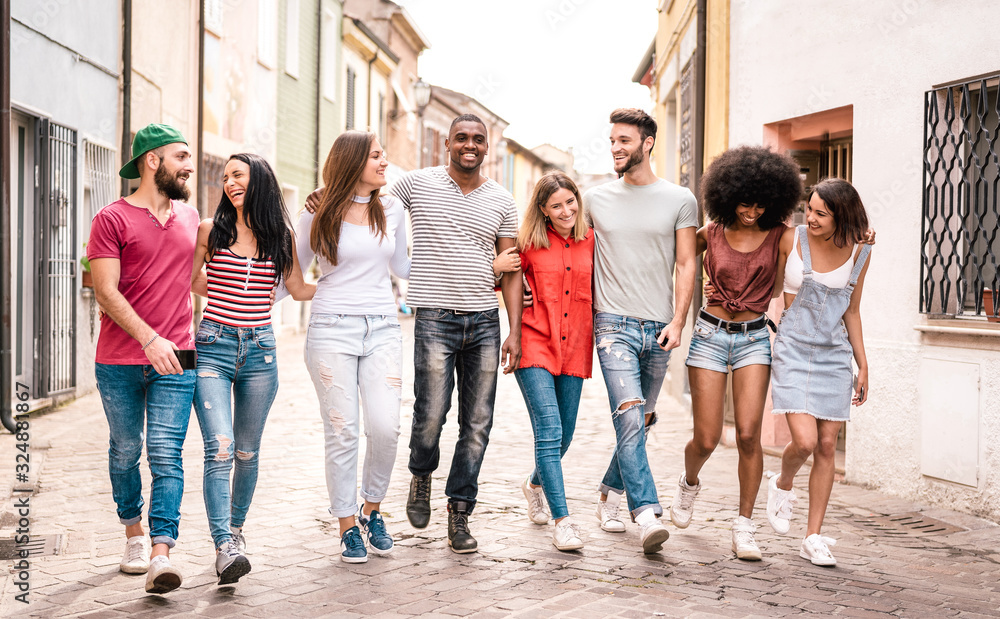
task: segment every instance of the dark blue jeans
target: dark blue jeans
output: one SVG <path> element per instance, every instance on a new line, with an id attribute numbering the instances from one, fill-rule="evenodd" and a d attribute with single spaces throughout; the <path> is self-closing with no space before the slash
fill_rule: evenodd
<path id="1" fill-rule="evenodd" d="M 500 349 L 500 331 L 498 310 L 464 313 L 438 309 L 419 308 L 416 313 L 414 329 L 414 391 L 415 397 L 410 445 L 409 470 L 414 476 L 430 475 L 439 465 L 440 455 L 439 440 L 451 402 L 457 374 L 459 434 L 445 490 L 450 500 L 469 502 L 474 507 L 478 491 L 478 477 L 492 427 Z"/>
<path id="2" fill-rule="evenodd" d="M 574 433 L 583 381 L 580 377 L 565 375 L 554 376 L 544 368 L 528 367 L 516 371 L 515 376 L 524 398 L 531 421 L 534 437 L 535 468 L 530 475 L 530 484 L 542 486 L 553 518 L 558 519 L 569 515 L 565 494 L 561 459 L 568 449 Z"/>
<path id="3" fill-rule="evenodd" d="M 150 506 L 148 516 L 152 544 L 164 543 L 172 548 L 178 535 L 183 484 L 182 448 L 189 422 L 195 386 L 195 372 L 190 370 L 178 375 L 159 375 L 151 365 L 112 365 L 95 363 L 95 374 L 109 426 L 109 470 L 113 495 L 120 520 L 125 526 L 140 523 L 143 509 L 142 483 L 139 466 L 145 434 L 148 461 L 151 475 Z"/>

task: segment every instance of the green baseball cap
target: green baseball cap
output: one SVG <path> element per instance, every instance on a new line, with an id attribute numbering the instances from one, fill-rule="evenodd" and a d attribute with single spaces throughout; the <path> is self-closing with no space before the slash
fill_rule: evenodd
<path id="1" fill-rule="evenodd" d="M 120 169 L 119 174 L 122 178 L 131 179 L 137 179 L 141 176 L 135 162 L 149 151 L 168 144 L 177 143 L 189 144 L 179 130 L 168 125 L 160 124 L 150 124 L 137 132 L 132 144 L 132 158 Z"/>

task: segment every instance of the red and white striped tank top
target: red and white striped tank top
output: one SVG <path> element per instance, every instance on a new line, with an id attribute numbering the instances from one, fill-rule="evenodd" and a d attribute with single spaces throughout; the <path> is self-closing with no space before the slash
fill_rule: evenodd
<path id="1" fill-rule="evenodd" d="M 217 250 L 207 265 L 207 278 L 208 302 L 203 317 L 233 327 L 257 327 L 270 325 L 270 293 L 275 284 L 275 265 L 270 259 L 260 260 L 238 256 L 227 248 Z"/>

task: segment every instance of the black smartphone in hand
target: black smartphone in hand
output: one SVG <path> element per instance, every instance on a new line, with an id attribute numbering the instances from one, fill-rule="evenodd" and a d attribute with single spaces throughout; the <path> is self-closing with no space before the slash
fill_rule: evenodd
<path id="1" fill-rule="evenodd" d="M 184 350 L 181 349 L 177 350 L 173 350 L 178 359 L 183 370 L 191 370 L 196 369 L 196 364 L 197 354 L 196 350 Z"/>

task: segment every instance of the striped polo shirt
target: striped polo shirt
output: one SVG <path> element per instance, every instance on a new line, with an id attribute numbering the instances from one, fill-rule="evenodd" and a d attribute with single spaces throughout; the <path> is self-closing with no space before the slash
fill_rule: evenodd
<path id="1" fill-rule="evenodd" d="M 208 303 L 203 315 L 204 318 L 232 327 L 257 327 L 270 325 L 270 293 L 275 284 L 275 265 L 270 259 L 261 260 L 239 256 L 227 248 L 219 248 L 207 264 Z"/>
<path id="2" fill-rule="evenodd" d="M 394 184 L 391 193 L 401 200 L 410 213 L 412 232 L 412 262 L 406 301 L 412 307 L 437 308 L 461 311 L 484 311 L 498 308 L 492 264 L 496 254 L 495 245 L 498 238 L 517 238 L 517 212 L 513 196 L 494 181 L 490 179 L 465 196 L 445 166 L 410 171 Z"/>

